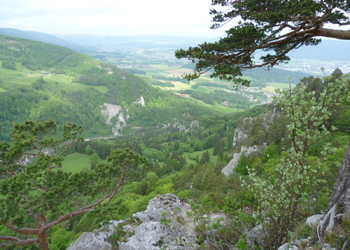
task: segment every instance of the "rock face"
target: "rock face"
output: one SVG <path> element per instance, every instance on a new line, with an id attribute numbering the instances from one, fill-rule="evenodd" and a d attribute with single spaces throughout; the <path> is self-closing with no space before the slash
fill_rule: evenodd
<path id="1" fill-rule="evenodd" d="M 146 210 L 135 214 L 130 219 L 123 221 L 111 221 L 108 225 L 101 228 L 90 233 L 84 233 L 74 242 L 69 246 L 68 250 L 95 250 L 100 249 L 107 250 L 111 250 L 113 246 L 109 241 L 109 237 L 117 232 L 123 231 L 123 236 L 118 240 L 119 249 L 124 250 L 136 250 L 145 249 L 149 250 L 168 249 L 178 250 L 199 249 L 200 247 L 197 242 L 197 235 L 195 230 L 196 224 L 194 217 L 189 215 L 192 211 L 191 206 L 178 197 L 172 194 L 158 195 L 150 201 Z M 214 216 L 210 218 L 215 220 Z"/>
<path id="2" fill-rule="evenodd" d="M 163 124 L 163 129 L 173 129 L 177 130 L 181 132 L 187 132 L 193 129 L 193 128 L 197 128 L 201 126 L 200 125 L 198 121 L 194 120 L 195 121 L 184 121 L 171 123 L 165 124 Z"/>
<path id="3" fill-rule="evenodd" d="M 142 96 L 133 103 L 138 104 L 139 104 L 143 107 L 146 105 L 145 100 L 143 96 Z"/>
<path id="4" fill-rule="evenodd" d="M 101 112 L 104 117 L 105 117 L 106 123 L 107 125 L 112 126 L 112 133 L 115 137 L 120 135 L 121 131 L 127 124 L 127 119 L 129 118 L 127 114 L 124 114 L 123 109 L 121 106 L 105 103 L 99 108 L 101 108 Z M 114 120 L 116 121 L 111 121 Z"/>
<path id="5" fill-rule="evenodd" d="M 250 147 L 246 147 L 242 146 L 239 152 L 240 153 L 234 153 L 231 161 L 223 168 L 221 172 L 226 176 L 227 176 L 231 175 L 234 169 L 237 165 L 242 155 L 248 156 L 249 155 L 252 153 L 256 152 L 260 152 L 263 151 L 266 146 L 266 144 L 262 144 L 264 145 L 259 145 L 261 146 L 254 145 Z"/>
<path id="6" fill-rule="evenodd" d="M 112 249 L 112 245 L 108 242 L 108 238 L 115 232 L 115 230 L 119 224 L 125 222 L 123 221 L 111 221 L 108 225 L 101 228 L 92 232 L 86 232 L 80 235 L 81 236 L 66 249 L 69 250 L 98 250 L 96 249 L 103 250 L 110 250 Z"/>
<path id="7" fill-rule="evenodd" d="M 188 212 L 191 212 L 191 206 L 183 201 L 175 195 L 169 194 L 157 196 L 150 201 L 146 211 L 137 213 L 132 216 L 141 222 L 139 225 L 135 225 L 132 229 L 127 228 L 128 231 L 133 230 L 135 234 L 119 244 L 119 249 L 131 250 L 146 249 L 198 249 L 197 238 L 195 230 L 195 224 L 192 217 L 188 216 Z"/>
<path id="8" fill-rule="evenodd" d="M 265 149 L 267 145 L 266 141 L 267 131 L 269 127 L 273 122 L 276 116 L 275 110 L 271 115 L 254 118 L 245 118 L 241 120 L 239 124 L 235 130 L 232 147 L 233 146 L 234 153 L 231 161 L 223 168 L 221 172 L 226 176 L 231 175 L 234 169 L 237 165 L 242 155 L 248 156 L 253 153 L 261 153 Z"/>
<path id="9" fill-rule="evenodd" d="M 317 230 L 319 241 L 321 241 L 325 235 L 331 233 L 336 226 L 337 226 L 338 222 L 345 219 L 348 220 L 350 219 L 350 142 L 345 153 L 344 159 L 341 167 L 339 171 L 339 176 L 328 205 L 328 211 L 322 219 L 319 224 Z"/>

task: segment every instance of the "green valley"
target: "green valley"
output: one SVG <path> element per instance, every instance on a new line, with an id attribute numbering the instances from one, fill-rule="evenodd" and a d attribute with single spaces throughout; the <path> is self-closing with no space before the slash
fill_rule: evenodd
<path id="1" fill-rule="evenodd" d="M 0 115 L 1 138 L 8 139 L 11 129 L 11 121 L 23 121 L 27 119 L 47 119 L 53 116 L 59 125 L 69 121 L 83 125 L 85 129 L 84 135 L 88 137 L 108 136 L 112 134 L 111 129 L 112 125 L 107 125 L 101 111 L 104 102 L 122 107 L 126 116 L 130 116 L 130 126 L 142 127 L 147 126 L 162 126 L 162 124 L 171 123 L 177 119 L 192 119 L 208 113 L 204 107 L 193 101 L 183 100 L 177 96 L 154 88 L 146 81 L 114 66 L 62 47 L 1 35 L 0 40 L 1 79 L 0 80 L 1 96 L 0 100 L 2 108 Z M 135 102 L 142 97 L 147 104 L 144 108 Z"/>
<path id="2" fill-rule="evenodd" d="M 181 74 L 191 72 L 194 65 L 174 57 L 176 46 L 170 38 L 158 37 L 160 44 L 142 43 L 144 47 L 120 38 L 119 43 L 102 41 L 99 48 L 90 47 L 99 40 L 89 40 L 87 36 L 71 36 L 71 40 L 82 40 L 85 55 L 63 47 L 0 34 L 0 148 L 0 247 L 38 249 L 67 249 L 71 243 L 91 232 L 99 236 L 98 228 L 118 223 L 112 234 L 101 241 L 111 249 L 118 249 L 137 233 L 124 225 L 130 223 L 139 227 L 142 223 L 134 214 L 146 209 L 150 200 L 160 195 L 173 194 L 190 204 L 191 212 L 176 215 L 176 221 L 168 219 L 166 212 L 161 214 L 159 223 L 154 223 L 152 218 L 146 218 L 164 231 L 177 232 L 175 225 L 193 225 L 195 249 L 276 249 L 282 243 L 308 237 L 308 247 L 320 246 L 317 229 L 304 223 L 306 217 L 325 212 L 350 138 L 350 74 L 337 69 L 325 77 L 312 76 L 306 73 L 279 69 L 255 69 L 244 73 L 242 77 L 251 81 L 252 87 L 233 87 L 233 83 L 209 77 L 210 72 L 191 82 L 184 80 Z M 340 233 L 327 235 L 324 239 L 338 249 L 350 238 L 348 221 L 344 219 L 336 228 Z M 152 244 L 157 249 L 167 249 L 166 236 Z M 192 249 L 192 245 L 177 241 L 181 249 Z M 208 219 L 212 214 L 218 217 L 214 222 Z M 184 221 L 186 216 L 192 218 L 192 222 Z"/>

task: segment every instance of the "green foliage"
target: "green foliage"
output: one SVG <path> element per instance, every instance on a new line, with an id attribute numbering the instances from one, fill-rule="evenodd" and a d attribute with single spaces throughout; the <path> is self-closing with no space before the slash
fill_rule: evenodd
<path id="1" fill-rule="evenodd" d="M 315 158 L 309 157 L 311 147 L 330 134 L 330 130 L 334 130 L 332 125 L 329 130 L 325 125 L 335 108 L 340 105 L 342 101 L 349 100 L 348 86 L 349 82 L 346 80 L 332 81 L 332 82 L 326 80 L 325 88 L 317 96 L 314 91 L 309 92 L 305 86 L 279 92 L 280 96 L 275 99 L 285 115 L 289 120 L 287 127 L 288 137 L 291 145 L 282 156 L 276 167 L 276 177 L 273 181 L 264 179 L 256 175 L 256 173 L 250 172 L 250 177 L 253 182 L 248 185 L 249 189 L 254 195 L 258 202 L 258 209 L 261 221 L 268 230 L 268 237 L 265 242 L 266 247 L 277 247 L 282 243 L 287 231 L 293 228 L 295 224 L 303 214 L 307 212 L 310 207 L 310 198 L 315 187 L 323 182 L 320 178 L 319 174 L 326 170 L 325 165 L 321 163 L 332 150 L 327 143 L 324 145 L 319 158 Z M 312 160 L 316 160 L 315 164 Z"/>
<path id="2" fill-rule="evenodd" d="M 50 240 L 50 249 L 56 250 L 67 249 L 71 241 L 73 241 L 75 236 L 74 232 L 70 232 L 61 227 L 57 226 L 55 226 L 57 227 L 52 229 Z"/>
<path id="3" fill-rule="evenodd" d="M 91 156 L 90 161 L 90 165 L 91 169 L 94 169 L 100 164 L 101 160 L 99 156 L 95 151 Z"/>
<path id="4" fill-rule="evenodd" d="M 142 79 L 116 67 L 64 48 L 39 42 L 0 35 L 0 59 L 2 63 L 8 63 L 16 65 L 16 70 L 11 70 L 0 68 L 1 73 L 0 82 L 0 104 L 2 108 L 0 112 L 0 139 L 10 140 L 9 136 L 12 122 L 22 122 L 28 118 L 38 120 L 54 119 L 60 127 L 67 122 L 73 122 L 81 125 L 85 128 L 84 137 L 106 136 L 110 135 L 111 127 L 105 124 L 105 120 L 101 113 L 101 105 L 108 103 L 121 105 L 124 110 L 128 109 L 130 118 L 128 122 L 133 126 L 152 127 L 184 120 L 191 121 L 201 116 L 214 114 L 200 104 L 187 100 L 153 87 L 147 82 Z M 143 95 L 146 102 L 146 107 L 133 103 Z M 162 155 L 161 160 L 165 160 Z"/>
<path id="5" fill-rule="evenodd" d="M 64 160 L 62 162 L 62 169 L 69 172 L 76 173 L 90 169 L 90 163 L 91 159 L 88 155 L 82 154 L 75 152 L 77 153 L 72 153 L 64 156 Z"/>
<path id="6" fill-rule="evenodd" d="M 75 52 L 66 48 L 58 46 L 35 41 L 18 38 L 4 35 L 0 35 L 1 42 L 0 45 L 0 60 L 12 62 L 20 62 L 26 67 L 31 70 L 43 70 L 51 68 L 55 68 L 55 72 L 70 72 L 68 71 L 76 70 L 81 60 L 92 61 L 89 57 Z"/>
<path id="7" fill-rule="evenodd" d="M 203 101 L 205 103 L 213 105 L 213 104 L 218 103 L 227 103 L 228 106 L 231 106 L 240 109 L 246 109 L 254 105 L 255 104 L 243 95 L 244 94 L 238 93 L 234 93 L 234 94 L 226 91 L 218 90 L 214 90 L 207 93 L 194 90 L 185 90 L 180 93 L 188 94 L 193 98 Z M 250 93 L 251 96 L 257 100 L 262 100 L 266 97 L 261 93 Z"/>
<path id="8" fill-rule="evenodd" d="M 2 66 L 5 70 L 6 69 L 16 70 L 16 66 L 14 62 L 12 61 L 2 61 Z"/>
<path id="9" fill-rule="evenodd" d="M 244 236 L 240 238 L 236 245 L 236 247 L 240 250 L 248 250 L 249 248 L 248 244 L 246 242 L 246 235 L 242 235 Z"/>
<path id="10" fill-rule="evenodd" d="M 26 245 L 40 244 L 44 249 L 48 249 L 47 237 L 51 227 L 62 223 L 76 216 L 86 213 L 104 201 L 112 199 L 128 181 L 137 180 L 147 166 L 145 159 L 132 151 L 119 149 L 113 150 L 107 159 L 107 163 L 101 164 L 93 171 L 84 171 L 76 173 L 67 172 L 62 170 L 63 155 L 82 132 L 82 128 L 72 123 L 68 123 L 63 127 L 61 136 L 57 135 L 57 125 L 51 120 L 43 122 L 35 121 L 27 121 L 23 124 L 15 123 L 12 135 L 12 143 L 2 142 L 0 146 L 0 175 L 1 179 L 0 186 L 0 224 L 16 233 L 30 235 L 35 238 L 28 238 Z M 13 240 L 7 237 L 1 246 L 19 245 L 24 244 L 24 239 Z M 53 237 L 54 244 L 58 243 L 57 239 Z M 26 162 L 24 157 L 32 157 Z M 69 233 L 65 237 L 69 237 Z"/>

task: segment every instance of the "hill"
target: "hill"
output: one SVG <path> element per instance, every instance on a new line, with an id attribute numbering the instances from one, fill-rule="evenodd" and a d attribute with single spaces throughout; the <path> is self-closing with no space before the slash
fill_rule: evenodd
<path id="1" fill-rule="evenodd" d="M 151 86 L 144 80 L 115 66 L 106 63 L 63 47 L 4 35 L 0 35 L 0 59 L 1 63 L 0 74 L 0 104 L 2 108 L 0 112 L 0 139 L 7 139 L 10 134 L 11 123 L 22 121 L 29 118 L 42 120 L 52 118 L 59 124 L 71 121 L 81 125 L 85 128 L 85 136 L 112 136 L 111 129 L 114 129 L 113 135 L 128 123 L 131 127 L 160 126 L 171 123 L 175 120 L 179 121 L 190 120 L 201 115 L 211 113 L 203 107 L 189 100 L 184 100 L 173 94 L 164 92 Z M 139 104 L 142 98 L 143 103 Z"/>
<path id="2" fill-rule="evenodd" d="M 190 46 L 194 46 L 204 41 L 209 42 L 213 42 L 218 40 L 217 38 L 199 37 L 164 36 L 149 35 L 137 36 L 107 36 L 85 35 L 59 35 L 59 37 L 72 43 L 97 49 L 112 49 L 141 48 L 145 49 L 156 48 L 186 48 Z M 350 46 L 348 42 L 334 39 L 322 39 L 322 42 L 317 46 L 308 46 L 302 47 L 297 50 L 294 50 L 287 55 L 294 59 L 311 59 L 325 61 L 329 60 L 334 61 L 341 60 L 348 60 L 347 54 L 343 51 L 350 51 Z"/>
<path id="3" fill-rule="evenodd" d="M 0 28 L 0 34 L 12 36 L 27 39 L 44 42 L 47 43 L 61 46 L 69 48 L 78 51 L 82 51 L 85 49 L 81 45 L 75 44 L 60 38 L 56 36 L 41 32 L 31 31 L 25 31 L 17 29 L 9 28 Z"/>
<path id="4" fill-rule="evenodd" d="M 73 43 L 82 45 L 101 50 L 122 49 L 149 48 L 174 48 L 191 46 L 195 45 L 204 41 L 213 41 L 216 39 L 204 37 L 193 37 L 171 36 L 149 35 L 122 36 L 108 36 L 86 35 L 58 35 L 63 39 L 69 41 Z"/>

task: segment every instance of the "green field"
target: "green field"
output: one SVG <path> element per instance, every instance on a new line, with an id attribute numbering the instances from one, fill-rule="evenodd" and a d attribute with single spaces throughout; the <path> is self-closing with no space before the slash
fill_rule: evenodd
<path id="1" fill-rule="evenodd" d="M 83 170 L 87 170 L 90 169 L 90 156 L 85 154 L 77 153 L 71 153 L 66 156 L 63 162 L 63 169 L 70 172 L 75 173 L 79 172 Z"/>
<path id="2" fill-rule="evenodd" d="M 213 153 L 214 149 L 212 148 L 209 149 L 201 151 L 197 151 L 192 153 L 184 153 L 183 155 L 186 159 L 189 164 L 193 163 L 194 164 L 197 162 L 194 159 L 198 157 L 199 159 L 200 160 L 204 152 L 205 153 L 207 151 L 209 152 L 210 158 L 210 163 L 215 164 L 216 164 L 218 156 L 216 154 L 214 157 Z"/>
<path id="3" fill-rule="evenodd" d="M 104 94 L 108 92 L 108 86 L 90 86 L 80 83 L 74 82 L 74 77 L 64 74 L 54 74 L 43 71 L 34 71 L 30 70 L 19 63 L 16 63 L 16 70 L 0 68 L 0 92 L 2 92 L 23 86 L 28 86 L 33 85 L 34 81 L 42 77 L 45 81 L 51 85 L 50 88 L 53 90 L 76 91 L 81 90 L 85 90 L 89 88 L 92 88 Z"/>

